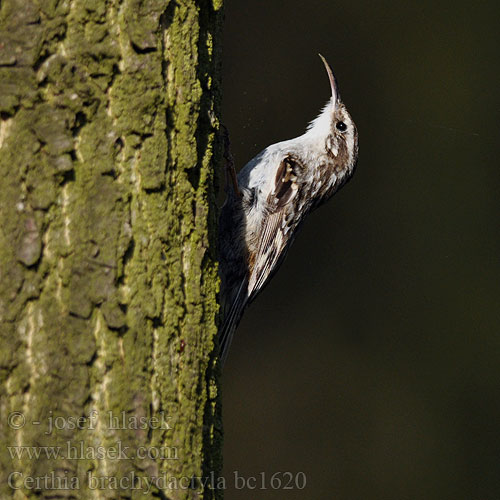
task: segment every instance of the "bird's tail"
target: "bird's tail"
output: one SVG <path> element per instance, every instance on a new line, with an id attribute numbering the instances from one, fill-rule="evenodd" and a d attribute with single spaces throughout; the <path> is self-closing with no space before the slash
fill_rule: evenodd
<path id="1" fill-rule="evenodd" d="M 236 293 L 228 305 L 229 305 L 228 309 L 224 312 L 223 322 L 219 332 L 219 349 L 221 366 L 224 366 L 233 337 L 235 331 L 243 314 L 247 301 L 247 285 L 246 280 L 243 280 L 239 286 Z"/>

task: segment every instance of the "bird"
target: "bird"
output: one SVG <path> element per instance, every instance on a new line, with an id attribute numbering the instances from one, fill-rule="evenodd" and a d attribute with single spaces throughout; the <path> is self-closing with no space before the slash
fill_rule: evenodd
<path id="1" fill-rule="evenodd" d="M 226 199 L 220 211 L 218 229 L 218 242 L 221 315 L 222 319 L 218 334 L 219 358 L 223 367 L 236 329 L 246 308 L 270 280 L 282 263 L 299 230 L 308 214 L 332 197 L 353 175 L 358 159 L 358 133 L 355 123 L 341 99 L 336 79 L 325 58 L 319 54 L 328 75 L 331 91 L 331 96 L 319 114 L 307 127 L 305 133 L 295 138 L 270 145 L 249 161 L 236 176 L 227 138 L 225 145 L 226 173 Z"/>

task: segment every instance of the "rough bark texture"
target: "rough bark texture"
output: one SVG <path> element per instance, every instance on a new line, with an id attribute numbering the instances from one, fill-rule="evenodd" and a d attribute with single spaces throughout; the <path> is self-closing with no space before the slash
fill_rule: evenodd
<path id="1" fill-rule="evenodd" d="M 0 352 L 0 498 L 212 498 L 217 495 L 199 479 L 211 471 L 219 472 L 221 442 L 218 415 L 218 392 L 213 353 L 216 324 L 218 282 L 214 252 L 214 172 L 219 91 L 218 48 L 222 0 L 7 0 L 0 3 L 0 313 L 2 342 Z"/>

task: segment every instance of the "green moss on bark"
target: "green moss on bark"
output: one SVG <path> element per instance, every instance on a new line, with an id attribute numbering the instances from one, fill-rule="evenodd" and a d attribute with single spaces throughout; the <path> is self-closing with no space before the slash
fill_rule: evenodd
<path id="1" fill-rule="evenodd" d="M 0 179 L 2 186 L 0 197 L 0 309 L 2 345 L 0 352 L 1 401 L 0 418 L 4 424 L 12 412 L 20 410 L 28 423 L 20 429 L 1 425 L 0 497 L 51 497 L 51 488 L 31 489 L 22 479 L 53 474 L 61 481 L 78 480 L 78 489 L 65 492 L 79 498 L 148 498 L 161 493 L 172 499 L 218 497 L 194 479 L 191 489 L 183 487 L 187 479 L 198 478 L 212 470 L 219 473 L 221 444 L 217 382 L 213 366 L 218 284 L 214 247 L 215 206 L 214 175 L 219 89 L 220 2 L 172 2 L 156 0 L 44 2 L 10 0 L 0 5 Z M 78 460 L 63 458 L 12 458 L 5 447 L 19 445 L 51 447 L 83 446 L 89 452 Z M 142 488 L 91 488 L 89 477 L 102 478 L 165 478 L 160 487 L 151 485 L 147 496 Z M 166 419 L 168 425 L 158 429 L 110 428 L 109 416 Z M 50 417 L 60 416 L 62 421 L 94 415 L 81 429 L 64 428 L 45 435 Z M 128 448 L 129 461 L 91 456 L 98 444 L 108 450 L 119 445 Z M 136 458 L 139 450 L 152 452 L 152 457 Z M 164 461 L 153 455 L 162 451 L 169 456 Z"/>

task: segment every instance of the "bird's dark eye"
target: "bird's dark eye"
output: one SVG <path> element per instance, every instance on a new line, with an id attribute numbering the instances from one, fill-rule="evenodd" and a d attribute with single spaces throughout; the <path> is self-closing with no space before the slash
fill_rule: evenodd
<path id="1" fill-rule="evenodd" d="M 347 126 L 343 121 L 339 121 L 336 123 L 336 127 L 339 131 L 343 132 L 347 130 Z"/>

